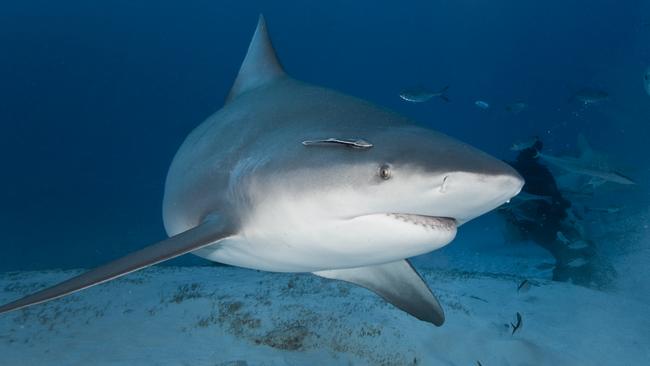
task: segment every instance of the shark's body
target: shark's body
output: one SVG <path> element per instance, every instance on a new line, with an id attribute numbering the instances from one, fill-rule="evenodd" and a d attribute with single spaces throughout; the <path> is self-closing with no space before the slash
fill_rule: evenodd
<path id="1" fill-rule="evenodd" d="M 455 236 L 456 224 L 435 219 L 429 221 L 436 229 L 410 223 L 389 214 L 410 212 L 384 212 L 358 200 L 357 190 L 363 190 L 367 182 L 361 180 L 355 188 L 355 176 L 348 176 L 349 186 L 341 188 L 339 172 L 346 171 L 346 165 L 354 164 L 367 169 L 368 174 L 359 178 L 373 177 L 378 165 L 371 161 L 371 153 L 382 150 L 382 141 L 405 139 L 418 131 L 408 120 L 351 97 L 285 77 L 244 95 L 229 103 L 191 134 L 179 151 L 169 171 L 164 202 L 164 222 L 170 237 L 198 225 L 215 207 L 227 207 L 239 223 L 238 233 L 195 253 L 208 259 L 233 265 L 269 271 L 296 272 L 311 272 L 329 269 L 348 268 L 388 262 L 428 252 L 448 243 Z M 328 136 L 362 136 L 376 144 L 370 151 L 356 151 L 347 147 L 304 147 L 301 141 Z M 392 244 L 404 234 L 410 239 L 400 248 Z M 236 151 L 238 158 L 234 159 L 223 151 Z M 396 129 L 402 130 L 406 137 L 392 133 Z M 317 183 L 318 188 L 314 191 L 312 183 Z M 196 174 L 186 174 L 191 169 Z"/>
<path id="2" fill-rule="evenodd" d="M 396 306 L 420 319 L 439 325 L 445 320 L 442 309 L 429 289 L 405 258 L 429 252 L 449 243 L 454 238 L 458 226 L 504 203 L 520 191 L 523 181 L 509 166 L 467 145 L 436 132 L 419 127 L 405 118 L 358 99 L 292 79 L 281 68 L 267 34 L 265 22 L 261 20 L 225 106 L 193 131 L 176 154 L 167 177 L 163 207 L 164 224 L 170 238 L 50 288 L 0 307 L 0 313 L 47 301 L 189 252 L 211 260 L 260 270 L 290 272 L 312 272 L 323 277 L 344 280 L 369 288 Z"/>
<path id="3" fill-rule="evenodd" d="M 627 185 L 631 185 L 636 183 L 630 178 L 620 173 L 605 167 L 590 165 L 579 159 L 571 157 L 562 157 L 547 155 L 539 152 L 538 156 L 543 160 L 554 166 L 571 173 L 588 176 L 593 178 L 601 182 L 609 182 Z"/>
<path id="4" fill-rule="evenodd" d="M 626 185 L 632 185 L 636 183 L 633 180 L 612 168 L 610 162 L 604 155 L 593 150 L 589 145 L 584 135 L 579 134 L 578 139 L 578 146 L 579 154 L 577 157 L 565 156 L 556 156 L 544 154 L 540 152 L 536 155 L 547 163 L 564 171 L 590 178 L 589 185 L 596 186 L 608 182 L 616 183 Z"/>

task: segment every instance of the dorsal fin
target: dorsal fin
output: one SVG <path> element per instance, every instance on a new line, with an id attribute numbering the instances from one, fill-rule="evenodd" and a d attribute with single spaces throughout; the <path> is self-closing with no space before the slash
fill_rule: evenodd
<path id="1" fill-rule="evenodd" d="M 227 103 L 244 93 L 286 75 L 277 57 L 268 34 L 267 27 L 263 15 L 260 15 L 256 30 L 250 44 L 245 58 L 241 66 L 237 77 L 226 100 Z"/>

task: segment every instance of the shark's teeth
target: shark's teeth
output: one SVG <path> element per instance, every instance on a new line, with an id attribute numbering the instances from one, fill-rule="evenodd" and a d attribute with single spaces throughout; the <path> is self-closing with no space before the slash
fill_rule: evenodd
<path id="1" fill-rule="evenodd" d="M 457 225 L 456 222 L 453 218 L 430 216 L 420 215 L 414 214 L 392 213 L 387 213 L 386 215 L 392 218 L 419 226 L 429 229 L 435 230 L 454 231 Z"/>

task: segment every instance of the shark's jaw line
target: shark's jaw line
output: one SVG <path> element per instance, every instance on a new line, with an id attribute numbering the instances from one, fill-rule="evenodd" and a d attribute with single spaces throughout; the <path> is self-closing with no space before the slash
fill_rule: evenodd
<path id="1" fill-rule="evenodd" d="M 377 215 L 384 215 L 390 218 L 421 227 L 425 229 L 441 231 L 455 231 L 457 227 L 457 222 L 454 218 L 407 213 L 383 213 L 381 214 L 374 214 L 358 216 L 359 217 Z"/>
<path id="2" fill-rule="evenodd" d="M 268 221 L 270 216 L 263 214 L 257 220 L 247 223 L 241 235 L 229 239 L 216 246 L 195 252 L 198 255 L 210 260 L 248 268 L 278 272 L 310 272 L 341 268 L 351 268 L 390 262 L 427 253 L 449 244 L 457 234 L 457 221 L 453 218 L 395 212 L 387 212 L 366 213 L 344 217 L 335 217 L 309 216 L 309 212 L 303 212 L 301 221 L 297 221 L 276 211 L 275 220 Z"/>

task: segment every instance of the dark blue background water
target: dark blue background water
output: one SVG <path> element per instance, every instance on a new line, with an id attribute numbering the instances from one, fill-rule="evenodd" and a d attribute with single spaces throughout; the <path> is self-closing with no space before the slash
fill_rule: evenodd
<path id="1" fill-rule="evenodd" d="M 648 102 L 640 79 L 650 60 L 647 6 L 640 1 L 422 1 L 412 2 L 330 1 L 312 4 L 302 1 L 263 2 L 245 1 L 148 1 L 27 1 L 0 4 L 0 160 L 2 167 L 0 186 L 0 270 L 93 266 L 165 237 L 161 217 L 161 202 L 166 169 L 186 133 L 221 106 L 243 58 L 260 11 L 265 13 L 277 51 L 288 72 L 298 78 L 337 89 L 380 103 L 503 158 L 509 157 L 508 147 L 515 140 L 541 134 L 552 151 L 571 150 L 578 131 L 584 132 L 592 143 L 636 166 L 630 175 L 647 175 L 648 163 L 639 168 L 638 157 L 650 134 Z M 451 103 L 404 104 L 397 96 L 401 88 L 422 84 L 434 89 L 450 84 Z M 603 88 L 613 96 L 607 104 L 586 110 L 566 102 L 573 93 L 584 86 Z M 515 116 L 504 111 L 504 106 L 519 99 L 529 104 L 529 109 Z M 478 98 L 489 102 L 493 108 L 483 112 L 472 105 Z"/>

